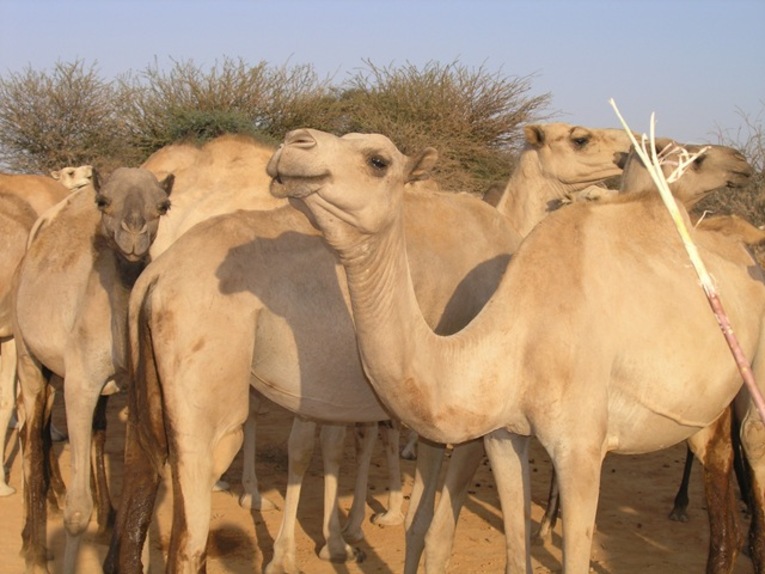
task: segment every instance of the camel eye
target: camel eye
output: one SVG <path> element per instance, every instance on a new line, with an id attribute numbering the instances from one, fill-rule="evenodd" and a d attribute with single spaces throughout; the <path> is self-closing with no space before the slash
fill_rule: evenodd
<path id="1" fill-rule="evenodd" d="M 96 197 L 96 204 L 98 208 L 102 210 L 108 207 L 111 203 L 111 199 L 101 194 L 97 194 Z"/>
<path id="2" fill-rule="evenodd" d="M 369 158 L 369 163 L 375 170 L 380 171 L 385 171 L 389 165 L 389 162 L 381 156 L 376 155 Z"/>
<path id="3" fill-rule="evenodd" d="M 574 145 L 577 149 L 580 149 L 586 146 L 589 141 L 589 137 L 577 137 L 572 140 L 572 141 Z"/>
<path id="4" fill-rule="evenodd" d="M 169 199 L 158 204 L 157 208 L 158 212 L 160 215 L 164 215 L 167 213 L 171 206 L 171 201 L 170 203 Z"/>
<path id="5" fill-rule="evenodd" d="M 694 169 L 699 169 L 702 165 L 705 159 L 705 155 L 700 156 L 694 160 L 693 165 Z"/>

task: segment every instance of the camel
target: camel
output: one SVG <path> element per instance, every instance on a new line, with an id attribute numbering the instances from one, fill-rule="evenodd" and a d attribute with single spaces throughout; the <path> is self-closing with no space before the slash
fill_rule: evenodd
<path id="1" fill-rule="evenodd" d="M 174 473 L 174 500 L 181 502 L 171 534 L 170 569 L 202 569 L 208 525 L 209 488 L 239 448 L 247 389 L 251 385 L 275 403 L 301 416 L 317 421 L 338 423 L 375 422 L 389 418 L 365 380 L 355 345 L 341 269 L 310 222 L 291 206 L 267 212 L 240 212 L 207 220 L 183 235 L 144 271 L 131 296 L 130 314 L 132 363 L 137 369 L 132 390 L 126 462 L 130 472 L 105 566 L 106 571 L 136 571 L 140 562 L 140 540 L 151 518 L 146 514 L 158 483 L 158 469 L 169 459 Z M 468 323 L 493 291 L 520 239 L 505 216 L 473 196 L 409 189 L 406 198 L 418 288 L 429 322 L 440 332 L 447 333 Z M 294 539 L 281 529 L 267 572 L 295 572 Z M 615 153 L 629 149 L 627 136 L 599 146 L 600 163 L 610 166 L 610 174 L 621 171 L 613 162 Z M 329 538 L 320 554 L 339 561 L 355 556 L 344 540 Z M 305 468 L 305 454 L 291 453 L 287 499 Z M 203 417 L 191 417 L 190 402 L 214 405 Z M 587 152 L 587 145 L 565 148 L 568 162 Z M 587 130 L 592 141 L 619 130 Z M 208 444 L 198 458 L 185 445 Z M 429 279 L 434 266 L 444 280 L 436 285 Z M 162 407 L 148 399 L 162 388 Z M 215 336 L 214 325 L 225 329 L 225 337 Z M 189 301 L 195 301 L 196 313 L 187 313 Z M 544 132 L 546 126 L 528 126 L 535 133 Z M 526 153 L 536 155 L 540 149 L 530 146 Z M 168 441 L 161 429 L 168 423 Z M 474 237 L 468 246 L 463 237 Z M 285 516 L 291 507 L 285 500 Z"/>
<path id="2" fill-rule="evenodd" d="M 603 456 L 610 452 L 629 454 L 654 451 L 690 439 L 703 460 L 714 458 L 719 445 L 709 433 L 741 388 L 741 378 L 662 202 L 655 192 L 624 194 L 604 202 L 578 202 L 547 217 L 531 231 L 514 255 L 496 292 L 468 326 L 449 336 L 437 336 L 424 319 L 416 297 L 405 242 L 404 185 L 428 176 L 438 155 L 431 147 L 410 158 L 404 155 L 385 136 L 350 134 L 341 138 L 307 128 L 290 132 L 269 165 L 273 194 L 302 203 L 345 268 L 360 356 L 371 385 L 388 409 L 425 438 L 441 443 L 462 443 L 482 436 L 497 480 L 508 545 L 508 572 L 530 572 L 528 442 L 534 435 L 548 451 L 558 477 L 563 515 L 563 570 L 569 574 L 588 573 Z M 723 301 L 757 380 L 763 382 L 763 315 L 765 311 L 765 277 L 741 243 L 723 234 L 696 230 L 693 238 L 716 281 Z M 765 426 L 751 404 L 741 426 L 741 439 L 753 471 L 753 489 L 760 509 L 765 495 Z M 765 546 L 761 539 L 752 549 L 754 564 L 764 564 Z"/>
<path id="3" fill-rule="evenodd" d="M 25 250 L 28 235 L 37 217 L 75 190 L 90 183 L 92 175 L 92 166 L 67 167 L 51 172 L 51 177 L 39 175 L 0 174 L 0 191 L 3 222 L 0 232 L 4 246 L 0 266 L 0 361 L 0 429 L 7 429 L 16 405 L 16 352 L 11 330 L 11 293 L 12 277 Z M 0 496 L 12 495 L 16 491 L 8 484 L 4 466 L 0 470 Z M 5 430 L 3 430 L 0 446 L 0 461 L 5 462 Z M 52 427 L 54 440 L 64 440 L 63 434 Z"/>
<path id="4" fill-rule="evenodd" d="M 454 538 L 457 519 L 467 493 L 469 482 L 482 459 L 484 451 L 481 441 L 473 441 L 455 446 L 438 506 L 431 520 L 429 509 L 414 527 L 422 532 L 410 532 L 407 571 L 415 571 L 424 550 L 429 571 L 440 572 L 446 569 Z M 723 146 L 703 146 L 707 151 L 697 158 L 680 179 L 671 184 L 672 193 L 689 208 L 715 189 L 726 188 L 735 189 L 745 185 L 752 172 L 751 167 L 736 150 Z M 588 188 L 562 202 L 599 199 L 618 193 L 649 191 L 654 184 L 648 173 L 633 151 L 619 158 L 618 162 L 624 169 L 619 190 L 597 189 Z M 714 230 L 740 238 L 748 245 L 762 242 L 765 233 L 740 218 L 725 216 L 703 218 L 697 225 L 709 230 Z M 721 502 L 713 497 L 708 501 L 710 508 L 710 529 L 725 535 L 725 541 L 709 560 L 714 563 L 726 559 L 723 549 L 736 544 L 736 534 L 726 521 L 730 520 L 726 508 L 718 508 Z M 542 539 L 548 536 L 555 524 L 558 509 L 557 486 L 553 480 L 546 511 L 535 534 L 536 538 Z M 659 139 L 657 143 L 658 151 L 677 153 L 677 144 L 669 139 Z M 436 480 L 440 466 L 422 470 L 422 475 Z M 692 153 L 701 152 L 702 146 L 687 145 L 684 149 Z M 422 548 L 425 531 L 427 528 L 427 544 Z M 430 457 L 428 464 L 441 465 Z M 706 472 L 713 473 L 715 469 L 707 467 Z M 431 491 L 437 485 L 430 484 Z"/>
<path id="5" fill-rule="evenodd" d="M 51 372 L 63 377 L 67 419 L 72 453 L 72 471 L 64 511 L 64 523 L 67 535 L 64 572 L 75 572 L 78 547 L 91 515 L 93 504 L 91 496 L 91 424 L 100 425 L 106 398 L 101 396 L 108 382 L 123 383 L 124 334 L 128 295 L 132 284 L 144 266 L 150 245 L 157 231 L 160 216 L 168 210 L 173 178 L 171 174 L 160 182 L 149 171 L 139 168 L 118 168 L 102 183 L 97 174 L 93 173 L 93 189 L 83 188 L 70 195 L 63 206 L 39 228 L 18 268 L 14 287 L 13 328 L 17 346 L 18 374 L 26 420 L 22 433 L 26 518 L 23 549 L 28 572 L 47 572 L 46 529 L 47 451 L 50 447 L 46 428 L 49 424 L 45 409 L 49 390 L 45 372 Z"/>

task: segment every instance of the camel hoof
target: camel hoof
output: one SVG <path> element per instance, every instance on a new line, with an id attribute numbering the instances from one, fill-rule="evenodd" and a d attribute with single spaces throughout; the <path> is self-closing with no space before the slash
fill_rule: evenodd
<path id="1" fill-rule="evenodd" d="M 689 518 L 686 511 L 678 509 L 673 509 L 668 516 L 670 520 L 684 523 L 688 522 Z"/>
<path id="2" fill-rule="evenodd" d="M 0 483 L 0 497 L 10 496 L 16 492 L 16 489 L 7 484 L 3 483 Z"/>
<path id="3" fill-rule="evenodd" d="M 245 493 L 239 496 L 239 506 L 248 510 L 254 510 L 262 512 L 274 510 L 278 509 L 275 503 L 274 503 L 264 496 L 254 497 L 249 493 Z"/>
<path id="4" fill-rule="evenodd" d="M 220 480 L 214 484 L 213 488 L 213 492 L 219 492 L 226 491 L 230 490 L 230 485 L 226 481 Z"/>
<path id="5" fill-rule="evenodd" d="M 360 563 L 364 561 L 366 557 L 364 552 L 345 543 L 345 549 L 338 552 L 332 552 L 327 544 L 320 550 L 319 555 L 320 559 L 335 563 L 355 562 Z"/>
<path id="6" fill-rule="evenodd" d="M 381 527 L 386 526 L 396 526 L 404 523 L 405 518 L 402 513 L 398 512 L 387 511 L 379 514 L 374 514 L 371 518 L 371 522 L 376 525 Z"/>
<path id="7" fill-rule="evenodd" d="M 405 448 L 400 451 L 400 458 L 413 461 L 417 458 L 415 449 L 411 449 Z"/>

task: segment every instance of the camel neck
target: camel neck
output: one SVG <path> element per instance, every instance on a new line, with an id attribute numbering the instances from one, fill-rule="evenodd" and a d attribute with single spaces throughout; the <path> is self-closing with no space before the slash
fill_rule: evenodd
<path id="1" fill-rule="evenodd" d="M 479 349 L 484 340 L 475 334 L 466 333 L 444 337 L 436 335 L 426 323 L 417 301 L 407 259 L 402 218 L 398 218 L 389 228 L 380 233 L 359 236 L 343 248 L 335 245 L 346 271 L 360 353 L 366 374 L 378 395 L 389 410 L 400 416 L 420 434 L 432 440 L 447 443 L 462 442 L 485 434 L 497 428 L 498 405 L 493 401 L 476 400 L 474 390 L 483 386 L 481 371 L 501 363 L 496 360 L 484 361 Z M 494 373 L 487 373 L 487 381 L 496 380 Z"/>
<path id="2" fill-rule="evenodd" d="M 536 224 L 544 218 L 551 211 L 557 208 L 566 194 L 566 190 L 562 184 L 555 179 L 545 175 L 541 166 L 536 152 L 526 150 L 521 155 L 518 164 L 514 170 L 497 205 L 497 209 L 508 218 L 511 224 L 522 237 L 526 236 Z"/>

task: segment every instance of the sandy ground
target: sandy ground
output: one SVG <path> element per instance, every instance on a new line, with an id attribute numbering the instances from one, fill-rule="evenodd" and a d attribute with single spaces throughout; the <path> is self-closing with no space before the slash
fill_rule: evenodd
<path id="1" fill-rule="evenodd" d="M 656 454 L 630 457 L 609 456 L 605 461 L 595 540 L 592 555 L 592 571 L 598 574 L 704 572 L 707 551 L 708 529 L 699 468 L 695 468 L 691 490 L 690 521 L 681 525 L 667 518 L 682 471 L 686 447 L 680 445 Z M 280 524 L 280 510 L 263 513 L 245 511 L 237 505 L 241 467 L 241 452 L 223 478 L 232 484 L 232 492 L 214 493 L 209 548 L 208 573 L 260 573 L 272 554 L 272 545 Z M 304 486 L 299 511 L 298 564 L 306 574 L 401 573 L 404 556 L 404 526 L 379 528 L 367 521 L 364 527 L 366 540 L 357 545 L 366 557 L 362 563 L 340 564 L 325 563 L 316 556 L 321 541 L 322 477 L 320 456 L 317 449 Z M 457 537 L 448 573 L 501 573 L 504 567 L 502 523 L 490 468 L 485 460 L 475 479 L 458 525 Z M 291 422 L 290 414 L 271 404 L 259 422 L 257 470 L 263 493 L 282 508 L 287 462 L 286 444 Z M 0 573 L 18 573 L 24 571 L 20 554 L 23 513 L 21 463 L 13 441 L 5 464 L 11 468 L 10 479 L 18 493 L 0 500 L 3 525 L 0 541 Z M 119 395 L 110 401 L 107 460 L 114 493 L 119 493 L 124 425 L 118 416 L 125 399 Z M 163 572 L 163 553 L 169 539 L 170 493 L 163 487 L 153 529 L 152 572 Z M 538 523 L 549 485 L 550 465 L 547 455 L 537 444 L 532 448 L 533 488 L 533 520 Z M 373 461 L 367 505 L 367 518 L 386 503 L 387 471 L 381 446 Z M 555 572 L 560 570 L 560 523 L 548 543 L 533 547 L 533 572 Z M 106 542 L 97 539 L 92 522 L 80 556 L 79 572 L 100 572 L 100 564 L 106 552 Z M 49 516 L 48 535 L 54 559 L 50 564 L 51 573 L 60 573 L 65 538 L 60 514 Z M 341 481 L 341 507 L 345 513 L 350 508 L 354 477 L 353 442 L 349 432 Z M 68 473 L 69 447 L 67 443 L 55 444 L 66 480 Z M 411 491 L 414 462 L 403 461 L 405 496 Z M 735 573 L 752 572 L 751 563 L 741 555 Z M 54 412 L 54 422 L 63 429 L 66 425 L 60 404 Z M 8 440 L 15 441 L 16 432 Z"/>

